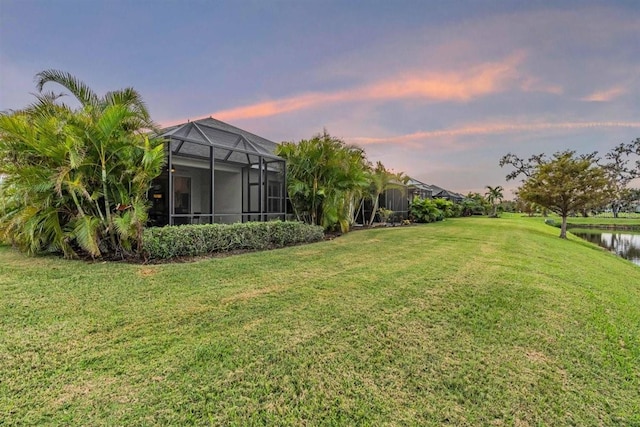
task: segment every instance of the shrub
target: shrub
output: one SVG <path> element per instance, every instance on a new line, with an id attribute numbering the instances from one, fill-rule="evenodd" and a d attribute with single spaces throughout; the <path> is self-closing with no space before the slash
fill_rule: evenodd
<path id="1" fill-rule="evenodd" d="M 444 217 L 443 212 L 437 208 L 436 203 L 431 199 L 423 199 L 416 197 L 412 202 L 409 209 L 410 217 L 415 221 L 419 223 L 428 223 L 442 220 Z"/>
<path id="2" fill-rule="evenodd" d="M 437 198 L 432 200 L 436 207 L 441 211 L 444 218 L 450 218 L 459 216 L 459 208 L 452 201 L 441 198 Z"/>
<path id="3" fill-rule="evenodd" d="M 462 216 L 465 208 L 461 205 L 448 200 L 440 198 L 432 199 L 415 197 L 411 203 L 409 209 L 409 214 L 411 219 L 416 222 L 425 223 L 440 221 L 446 218 L 450 218 Z"/>
<path id="4" fill-rule="evenodd" d="M 67 258 L 89 255 L 93 258 L 137 255 L 140 249 L 143 226 L 147 220 L 147 192 L 152 179 L 160 173 L 165 159 L 163 140 L 156 138 L 149 139 L 147 132 L 155 127 L 140 95 L 131 88 L 109 92 L 101 98 L 83 83 L 67 73 L 48 69 L 37 75 L 38 94 L 36 103 L 22 110 L 0 112 L 0 173 L 4 174 L 0 196 L 0 239 L 9 240 L 19 249 L 29 254 L 60 252 Z M 74 109 L 56 101 L 60 97 L 52 92 L 42 92 L 42 86 L 49 83 L 57 83 L 76 96 L 81 105 Z"/>
<path id="5" fill-rule="evenodd" d="M 546 225 L 549 225 L 557 228 L 561 228 L 561 223 L 556 222 L 552 219 L 545 219 L 545 221 L 544 221 Z"/>
<path id="6" fill-rule="evenodd" d="M 272 222 L 255 222 L 228 224 L 183 225 L 177 226 L 154 227 L 146 229 L 143 234 L 143 251 L 147 259 L 167 259 L 184 256 L 193 256 L 237 250 L 259 250 L 282 247 L 295 244 L 319 241 L 323 238 L 323 227 L 296 222 L 270 221 Z"/>

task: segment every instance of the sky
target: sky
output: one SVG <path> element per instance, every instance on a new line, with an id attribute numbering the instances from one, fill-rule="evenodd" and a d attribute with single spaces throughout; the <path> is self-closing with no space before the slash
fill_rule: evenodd
<path id="1" fill-rule="evenodd" d="M 442 0 L 295 0 L 172 1 L 168 0 L 0 0 L 0 111 L 23 108 L 34 101 L 36 73 L 50 68 L 69 72 L 100 93 L 133 86 L 147 103 L 154 121 L 164 126 L 211 116 L 276 142 L 305 140 L 326 129 L 332 135 L 364 148 L 370 162 L 382 161 L 388 169 L 464 194 L 473 190 L 484 194 L 486 186 L 502 185 L 509 199 L 519 183 L 504 181 L 509 170 L 498 166 L 499 159 L 509 151 L 522 157 L 571 149 L 581 153 L 596 151 L 604 154 L 616 145 L 640 138 L 640 1 Z"/>

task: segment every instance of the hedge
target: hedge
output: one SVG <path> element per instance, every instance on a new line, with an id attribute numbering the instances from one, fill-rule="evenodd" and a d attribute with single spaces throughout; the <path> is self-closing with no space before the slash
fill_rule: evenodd
<path id="1" fill-rule="evenodd" d="M 194 256 L 238 250 L 261 250 L 303 243 L 315 242 L 320 240 L 324 237 L 322 227 L 291 221 L 272 221 L 268 222 L 253 222 L 229 224 L 214 224 L 155 227 L 145 229 L 143 235 L 143 253 L 148 260 L 167 259 L 186 256 Z"/>

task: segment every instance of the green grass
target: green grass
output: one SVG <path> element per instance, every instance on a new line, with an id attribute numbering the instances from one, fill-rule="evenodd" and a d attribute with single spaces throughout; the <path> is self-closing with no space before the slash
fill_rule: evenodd
<path id="1" fill-rule="evenodd" d="M 624 230 L 609 228 L 611 229 L 595 228 L 591 227 L 591 228 L 586 227 L 582 228 L 580 226 L 576 226 L 569 229 L 568 231 L 574 234 L 579 233 L 582 235 L 585 234 L 593 234 L 600 235 L 603 233 L 613 233 L 615 234 L 620 233 L 626 235 L 635 235 L 640 234 L 640 226 L 636 227 L 633 227 L 633 229 L 624 229 Z"/>
<path id="2" fill-rule="evenodd" d="M 567 219 L 568 224 L 577 225 L 610 225 L 633 226 L 640 226 L 640 215 L 634 214 L 625 214 L 626 217 L 614 218 L 608 215 L 603 215 L 584 217 L 581 216 L 569 217 Z M 555 214 L 551 214 L 544 218 L 540 216 L 532 217 L 526 217 L 530 220 L 551 219 L 557 223 L 561 223 L 561 217 Z M 518 213 L 517 214 L 511 213 L 503 213 L 500 217 L 509 218 L 522 218 L 526 215 Z"/>
<path id="3" fill-rule="evenodd" d="M 640 218 L 636 217 L 632 218 L 622 218 L 600 217 L 571 217 L 567 219 L 568 224 L 581 225 L 611 225 L 634 226 L 640 226 Z"/>
<path id="4" fill-rule="evenodd" d="M 558 240 L 556 228 L 544 225 L 541 218 L 459 219 L 421 226 L 358 231 L 331 241 L 273 251 L 182 263 L 150 266 L 107 263 L 88 264 L 51 258 L 28 259 L 4 246 L 0 250 L 0 424 L 99 425 L 498 425 L 640 425 L 640 268 L 576 238 Z"/>

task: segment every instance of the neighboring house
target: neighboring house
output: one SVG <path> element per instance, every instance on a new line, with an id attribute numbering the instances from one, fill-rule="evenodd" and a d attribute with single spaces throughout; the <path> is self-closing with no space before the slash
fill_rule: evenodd
<path id="1" fill-rule="evenodd" d="M 387 209 L 392 211 L 393 213 L 390 219 L 391 222 L 398 222 L 408 218 L 408 214 L 409 202 L 407 197 L 408 185 L 401 182 L 394 182 L 395 188 L 387 189 L 379 196 L 378 203 L 378 209 Z M 370 198 L 363 198 L 356 212 L 355 219 L 355 224 L 368 224 L 370 219 L 374 203 Z M 376 212 L 375 221 L 380 221 L 379 215 Z"/>
<path id="2" fill-rule="evenodd" d="M 166 140 L 167 163 L 160 176 L 153 180 L 149 195 L 150 202 L 149 219 L 150 224 L 159 226 L 184 224 L 245 222 L 287 218 L 286 165 L 285 160 L 275 155 L 276 143 L 211 117 L 161 129 L 159 136 Z M 465 197 L 436 186 L 426 184 L 411 178 L 407 184 L 398 183 L 405 187 L 386 190 L 380 197 L 379 207 L 394 211 L 393 220 L 397 221 L 407 218 L 409 202 L 416 196 L 427 198 L 440 197 L 460 203 Z M 358 222 L 366 222 L 371 214 L 372 204 L 367 200 L 359 209 Z"/>
<path id="3" fill-rule="evenodd" d="M 409 189 L 407 184 L 399 182 L 395 182 L 394 184 L 397 188 L 391 188 L 384 191 L 380 198 L 379 204 L 381 208 L 387 209 L 393 211 L 391 219 L 392 222 L 399 222 L 405 219 L 408 219 L 409 209 L 409 201 L 407 197 L 408 191 Z"/>
<path id="4" fill-rule="evenodd" d="M 161 130 L 160 136 L 166 140 L 167 164 L 160 176 L 153 181 L 149 194 L 152 205 L 149 211 L 150 224 L 155 225 L 205 223 L 228 223 L 267 220 L 286 217 L 286 198 L 285 161 L 274 154 L 277 144 L 266 139 L 212 118 L 207 118 L 177 125 Z"/>
<path id="5" fill-rule="evenodd" d="M 435 185 L 426 184 L 413 178 L 410 178 L 407 183 L 408 187 L 408 198 L 409 202 L 416 196 L 423 199 L 428 198 L 441 198 L 452 201 L 456 203 L 461 203 L 466 197 L 462 195 L 445 189 Z"/>
<path id="6" fill-rule="evenodd" d="M 433 194 L 433 188 L 426 184 L 413 178 L 409 178 L 407 182 L 407 188 L 408 186 L 407 194 L 407 198 L 410 203 L 416 196 L 422 199 L 432 198 Z"/>
<path id="7" fill-rule="evenodd" d="M 432 189 L 433 193 L 432 198 L 440 198 L 444 199 L 449 200 L 455 203 L 460 203 L 465 200 L 465 196 L 461 195 L 462 194 L 452 192 L 442 188 L 434 185 L 429 185 Z"/>

